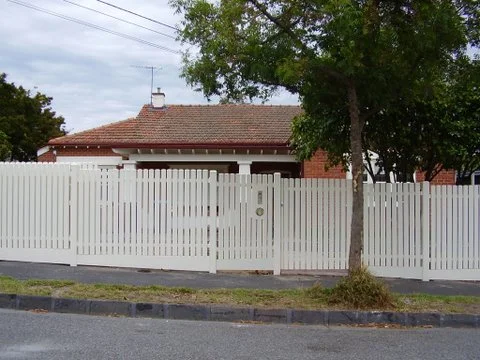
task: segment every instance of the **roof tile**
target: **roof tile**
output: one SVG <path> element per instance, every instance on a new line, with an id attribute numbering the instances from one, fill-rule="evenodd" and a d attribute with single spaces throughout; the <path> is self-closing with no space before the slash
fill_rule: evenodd
<path id="1" fill-rule="evenodd" d="M 301 108 L 297 106 L 259 105 L 225 105 L 172 105 L 165 108 L 154 108 L 149 105 L 144 105 L 137 117 L 114 123 L 78 133 L 50 140 L 49 145 L 99 145 L 125 147 L 131 145 L 139 146 L 146 145 L 159 147 L 173 145 L 190 145 L 194 146 L 207 145 L 275 145 L 288 144 L 291 133 L 291 122 L 293 118 L 301 113 Z"/>

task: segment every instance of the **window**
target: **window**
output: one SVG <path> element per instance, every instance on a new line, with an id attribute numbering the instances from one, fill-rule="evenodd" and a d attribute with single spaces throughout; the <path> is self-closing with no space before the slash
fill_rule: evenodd
<path id="1" fill-rule="evenodd" d="M 480 185 L 480 170 L 479 172 L 475 172 L 472 176 L 473 180 L 473 184 L 476 185 Z"/>
<path id="2" fill-rule="evenodd" d="M 457 175 L 457 184 L 460 185 L 480 185 L 480 171 L 476 171 L 470 176 L 466 176 L 462 177 Z"/>

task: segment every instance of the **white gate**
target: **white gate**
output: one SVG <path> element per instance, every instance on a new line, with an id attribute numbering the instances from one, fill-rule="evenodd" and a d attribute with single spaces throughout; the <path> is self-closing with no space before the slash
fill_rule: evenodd
<path id="1" fill-rule="evenodd" d="M 281 224 L 282 250 L 281 269 L 288 270 L 347 269 L 349 241 L 351 214 L 351 182 L 346 180 L 324 179 L 282 179 L 282 219 Z"/>
<path id="2" fill-rule="evenodd" d="M 218 206 L 217 250 L 218 252 L 217 269 L 222 270 L 272 270 L 274 265 L 274 226 L 273 222 L 274 214 L 274 182 L 273 175 L 254 175 L 218 174 L 218 194 L 217 198 Z"/>
<path id="3" fill-rule="evenodd" d="M 78 226 L 72 230 L 77 236 L 78 264 L 138 267 L 145 267 L 157 269 L 165 269 L 209 271 L 208 238 L 208 197 L 209 175 L 208 171 L 185 170 L 153 170 L 123 171 L 79 170 L 77 186 L 74 191 L 79 195 L 74 195 L 78 201 Z"/>

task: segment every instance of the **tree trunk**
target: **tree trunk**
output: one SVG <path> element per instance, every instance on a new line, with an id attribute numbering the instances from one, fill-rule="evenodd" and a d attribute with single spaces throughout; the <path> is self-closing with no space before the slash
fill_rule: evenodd
<path id="1" fill-rule="evenodd" d="M 350 272 L 361 267 L 362 263 L 361 257 L 363 248 L 363 221 L 364 217 L 363 208 L 363 173 L 362 130 L 363 126 L 359 114 L 359 109 L 356 89 L 354 83 L 350 82 L 347 89 L 348 93 L 349 114 L 351 123 L 351 129 L 350 136 L 352 156 L 352 170 L 353 192 L 351 232 L 349 258 L 349 270 Z"/>

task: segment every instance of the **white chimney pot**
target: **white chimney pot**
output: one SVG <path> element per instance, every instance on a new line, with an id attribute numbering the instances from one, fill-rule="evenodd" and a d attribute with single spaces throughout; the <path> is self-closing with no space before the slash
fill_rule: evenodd
<path id="1" fill-rule="evenodd" d="M 165 107 L 165 93 L 161 92 L 159 87 L 158 89 L 157 87 L 157 92 L 152 93 L 152 106 L 155 108 L 161 108 Z"/>

